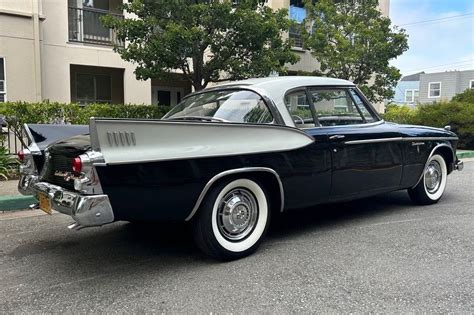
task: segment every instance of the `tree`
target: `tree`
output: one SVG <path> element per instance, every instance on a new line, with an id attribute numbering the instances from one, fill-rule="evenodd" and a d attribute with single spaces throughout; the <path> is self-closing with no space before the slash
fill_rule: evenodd
<path id="1" fill-rule="evenodd" d="M 291 50 L 290 42 L 281 38 L 281 33 L 287 31 L 290 25 L 287 10 L 274 11 L 265 5 L 265 0 L 240 0 L 236 6 L 229 0 L 222 1 L 176 0 L 165 1 L 147 0 L 134 0 L 124 5 L 124 9 L 136 17 L 121 19 L 111 16 L 104 17 L 103 22 L 106 26 L 116 30 L 118 39 L 127 42 L 125 46 L 114 48 L 124 60 L 137 63 L 135 72 L 137 79 L 147 79 L 151 78 L 166 79 L 172 78 L 174 70 L 179 70 L 197 91 L 205 88 L 209 83 L 270 75 L 271 71 L 285 72 L 285 63 L 294 63 L 299 59 Z"/>
<path id="2" fill-rule="evenodd" d="M 408 49 L 407 36 L 404 30 L 392 27 L 390 19 L 382 15 L 378 8 L 378 0 L 320 0 L 315 3 L 311 0 L 305 0 L 308 15 L 304 25 L 312 31 L 303 30 L 303 36 L 305 48 L 309 49 L 320 63 L 320 70 L 313 73 L 317 74 L 340 78 L 352 81 L 359 86 L 372 102 L 378 102 L 384 99 L 390 99 L 394 94 L 393 90 L 401 76 L 400 71 L 396 68 L 389 65 L 389 61 L 399 56 Z"/>

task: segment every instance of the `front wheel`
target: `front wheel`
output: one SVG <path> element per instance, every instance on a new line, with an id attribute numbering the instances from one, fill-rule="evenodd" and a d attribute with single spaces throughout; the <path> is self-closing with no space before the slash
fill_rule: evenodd
<path id="1" fill-rule="evenodd" d="M 417 204 L 425 205 L 437 203 L 441 198 L 446 187 L 447 179 L 447 167 L 444 158 L 438 154 L 434 154 L 429 160 L 423 172 L 423 176 L 419 183 L 415 187 L 408 190 L 411 200 Z"/>
<path id="2" fill-rule="evenodd" d="M 235 179 L 223 181 L 211 188 L 200 208 L 199 214 L 194 224 L 194 236 L 196 243 L 201 250 L 212 257 L 221 260 L 232 260 L 244 257 L 254 252 L 262 242 L 270 221 L 269 200 L 265 191 L 256 181 L 246 178 Z"/>

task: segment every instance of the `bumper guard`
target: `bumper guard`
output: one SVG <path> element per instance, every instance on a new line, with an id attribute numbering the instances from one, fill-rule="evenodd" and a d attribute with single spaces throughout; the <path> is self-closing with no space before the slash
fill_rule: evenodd
<path id="1" fill-rule="evenodd" d="M 75 223 L 69 226 L 70 229 L 80 229 L 86 227 L 101 226 L 108 223 L 114 222 L 114 214 L 108 196 L 103 194 L 97 195 L 81 195 L 80 193 L 67 190 L 59 186 L 44 182 L 35 182 L 31 181 L 31 185 L 26 187 L 24 191 L 32 191 L 36 198 L 39 193 L 46 196 L 50 200 L 52 209 L 64 214 L 70 215 L 74 219 Z M 22 178 L 19 185 L 27 180 Z"/>

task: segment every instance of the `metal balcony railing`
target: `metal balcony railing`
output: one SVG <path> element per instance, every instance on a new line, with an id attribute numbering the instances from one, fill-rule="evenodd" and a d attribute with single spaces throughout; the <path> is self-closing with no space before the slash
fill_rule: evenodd
<path id="1" fill-rule="evenodd" d="M 101 16 L 110 15 L 123 19 L 123 15 L 117 14 L 104 10 L 88 8 L 83 8 L 69 7 L 68 13 L 69 29 L 69 41 L 94 44 L 98 45 L 117 46 L 123 46 L 123 42 L 117 39 L 115 31 L 104 26 L 101 21 Z"/>
<path id="2" fill-rule="evenodd" d="M 293 43 L 293 47 L 295 47 L 302 48 L 303 46 L 301 31 L 299 27 L 290 26 L 289 33 L 289 38 Z"/>

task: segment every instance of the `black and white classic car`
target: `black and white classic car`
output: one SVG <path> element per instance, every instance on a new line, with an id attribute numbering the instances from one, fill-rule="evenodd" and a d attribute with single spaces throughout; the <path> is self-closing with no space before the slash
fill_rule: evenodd
<path id="1" fill-rule="evenodd" d="M 117 221 L 169 220 L 191 222 L 198 247 L 215 258 L 225 260 L 237 259 L 255 251 L 264 237 L 272 214 L 327 203 L 345 201 L 398 190 L 406 190 L 416 204 L 432 204 L 439 201 L 445 189 L 449 173 L 464 166 L 455 155 L 458 138 L 453 132 L 443 129 L 395 124 L 383 121 L 356 86 L 349 81 L 317 77 L 278 77 L 245 80 L 211 88 L 189 95 L 160 120 L 136 120 L 91 118 L 89 126 L 58 126 L 30 125 L 25 127 L 29 136 L 29 147 L 20 154 L 23 162 L 19 190 L 24 194 L 32 194 L 38 199 L 40 208 L 49 214 L 53 210 L 73 217 L 72 229 L 99 226 Z"/>

